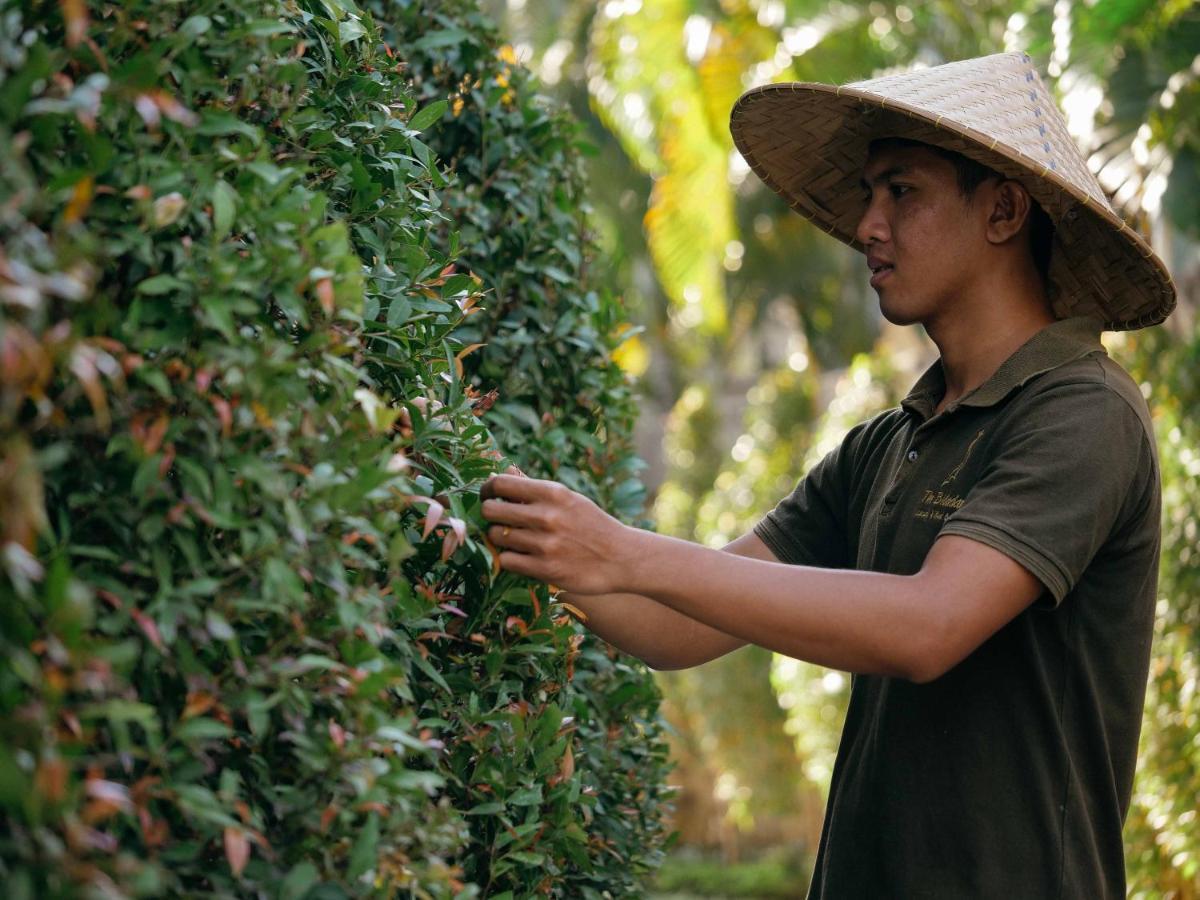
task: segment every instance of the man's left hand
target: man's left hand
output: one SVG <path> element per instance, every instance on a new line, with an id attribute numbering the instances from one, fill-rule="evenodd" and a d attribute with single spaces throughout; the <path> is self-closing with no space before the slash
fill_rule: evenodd
<path id="1" fill-rule="evenodd" d="M 488 539 L 500 550 L 499 563 L 503 569 L 553 584 L 566 591 L 582 594 L 601 594 L 621 590 L 620 579 L 622 567 L 627 565 L 636 538 L 635 531 L 606 513 L 591 500 L 556 482 L 509 475 L 495 475 L 486 481 L 480 491 L 483 517 L 494 523 L 487 531 Z"/>

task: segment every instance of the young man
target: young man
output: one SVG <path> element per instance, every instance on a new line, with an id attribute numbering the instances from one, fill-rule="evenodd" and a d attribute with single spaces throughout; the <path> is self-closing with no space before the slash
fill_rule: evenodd
<path id="1" fill-rule="evenodd" d="M 1130 796 L 1150 647 L 1159 545 L 1159 475 L 1148 411 L 1138 388 L 1103 351 L 1099 331 L 1158 323 L 1174 306 L 1174 289 L 1161 263 L 1109 208 L 1027 57 L 1009 53 L 850 85 L 769 85 L 742 96 L 732 114 L 734 141 L 753 169 L 798 211 L 864 253 L 883 314 L 894 323 L 921 323 L 941 353 L 901 406 L 860 425 L 750 532 L 718 551 L 622 525 L 585 498 L 553 482 L 498 475 L 485 486 L 483 509 L 503 567 L 563 587 L 598 635 L 660 669 L 697 665 L 747 643 L 855 673 L 810 898 L 1124 898 L 1121 831 Z"/>

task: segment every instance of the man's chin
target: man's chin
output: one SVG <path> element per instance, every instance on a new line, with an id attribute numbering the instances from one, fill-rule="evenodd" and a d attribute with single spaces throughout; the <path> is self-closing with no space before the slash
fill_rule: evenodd
<path id="1" fill-rule="evenodd" d="M 880 307 L 881 314 L 890 324 L 901 326 L 909 325 L 922 321 L 921 316 L 914 311 L 885 301 L 881 298 Z"/>

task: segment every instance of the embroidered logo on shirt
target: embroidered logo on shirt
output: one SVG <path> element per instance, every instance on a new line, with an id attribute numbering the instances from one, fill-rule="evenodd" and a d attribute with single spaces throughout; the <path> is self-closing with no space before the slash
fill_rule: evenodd
<path id="1" fill-rule="evenodd" d="M 949 514 L 961 508 L 965 503 L 965 498 L 942 491 L 925 490 L 914 515 L 915 519 L 942 521 Z"/>
<path id="2" fill-rule="evenodd" d="M 967 463 L 971 455 L 974 448 L 984 434 L 984 430 L 981 429 L 975 436 L 967 448 L 963 458 L 960 462 L 947 476 L 940 485 L 944 487 L 952 483 L 958 476 Z"/>
<path id="3" fill-rule="evenodd" d="M 943 521 L 949 515 L 964 506 L 965 498 L 951 491 L 926 489 L 919 501 L 913 518 L 921 520 Z M 939 486 L 945 488 L 953 483 L 959 476 L 969 461 L 976 446 L 986 431 L 981 428 L 968 445 L 960 462 L 949 472 Z"/>

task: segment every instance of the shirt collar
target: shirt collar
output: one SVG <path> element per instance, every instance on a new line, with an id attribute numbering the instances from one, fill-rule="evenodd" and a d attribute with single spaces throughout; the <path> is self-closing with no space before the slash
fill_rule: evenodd
<path id="1" fill-rule="evenodd" d="M 1006 359 L 988 379 L 947 408 L 948 412 L 959 406 L 985 407 L 994 405 L 1033 377 L 1095 352 L 1105 353 L 1099 338 L 1103 327 L 1100 321 L 1087 317 L 1073 317 L 1059 320 L 1041 329 Z M 940 358 L 927 369 L 901 404 L 902 408 L 924 419 L 929 419 L 945 391 L 944 375 Z"/>

